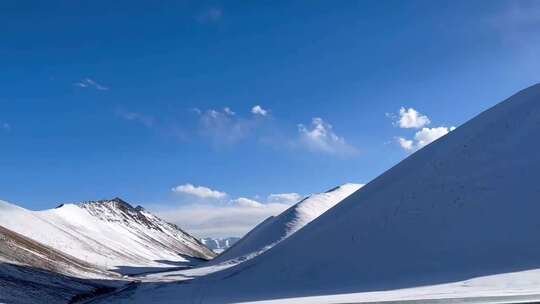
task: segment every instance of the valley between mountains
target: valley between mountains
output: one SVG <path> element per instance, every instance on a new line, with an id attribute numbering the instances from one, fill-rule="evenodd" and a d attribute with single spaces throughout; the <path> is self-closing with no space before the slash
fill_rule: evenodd
<path id="1" fill-rule="evenodd" d="M 535 85 L 518 93 L 477 116 L 455 130 L 423 148 L 367 184 L 346 183 L 324 192 L 309 195 L 278 215 L 266 219 L 239 240 L 199 240 L 177 226 L 167 222 L 140 206 L 133 206 L 119 198 L 73 204 L 63 204 L 52 210 L 31 211 L 0 200 L 0 303 L 345 303 L 392 302 L 415 301 L 419 303 L 489 303 L 540 300 L 540 223 L 539 219 L 540 167 L 540 85 Z"/>

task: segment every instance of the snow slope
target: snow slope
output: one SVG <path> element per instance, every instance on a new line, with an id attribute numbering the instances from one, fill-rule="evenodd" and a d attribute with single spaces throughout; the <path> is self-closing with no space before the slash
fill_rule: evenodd
<path id="1" fill-rule="evenodd" d="M 0 303 L 66 303 L 76 295 L 94 292 L 99 288 L 117 286 L 123 283 L 111 281 L 120 279 L 118 275 L 98 268 L 29 239 L 0 226 Z"/>
<path id="2" fill-rule="evenodd" d="M 140 207 L 135 208 L 120 199 L 83 203 L 78 205 L 72 204 L 62 205 L 55 209 L 35 212 L 24 209 L 0 200 L 0 223 L 5 227 L 20 234 L 87 262 L 108 268 L 121 267 L 127 267 L 170 266 L 167 261 L 188 261 L 187 257 L 193 257 L 205 259 L 211 258 L 215 255 L 197 240 L 174 225 L 165 222 Z"/>
<path id="3" fill-rule="evenodd" d="M 268 218 L 253 229 L 230 248 L 210 262 L 212 264 L 233 260 L 243 260 L 257 255 L 267 250 L 288 237 L 341 201 L 359 189 L 362 185 L 358 184 L 348 183 L 330 190 L 326 192 L 310 195 L 277 216 Z"/>
<path id="4" fill-rule="evenodd" d="M 259 256 L 233 267 L 193 281 L 189 286 L 173 286 L 160 292 L 190 297 L 195 303 L 220 303 L 367 292 L 416 287 L 454 282 L 466 282 L 471 278 L 516 272 L 517 276 L 495 283 L 491 280 L 485 281 L 484 289 L 497 290 L 498 295 L 516 289 L 540 292 L 540 274 L 534 270 L 531 277 L 519 275 L 519 271 L 540 269 L 540 183 L 540 100 L 540 85 L 535 85 L 482 113 L 462 126 L 412 155 L 365 186 L 285 240 Z M 466 285 L 459 290 L 466 296 L 468 290 Z M 200 292 L 192 294 L 186 293 L 186 289 Z"/>
<path id="5" fill-rule="evenodd" d="M 2 262 L 28 266 L 62 274 L 84 278 L 109 279 L 119 278 L 119 275 L 97 267 L 51 248 L 0 226 L 0 258 Z"/>

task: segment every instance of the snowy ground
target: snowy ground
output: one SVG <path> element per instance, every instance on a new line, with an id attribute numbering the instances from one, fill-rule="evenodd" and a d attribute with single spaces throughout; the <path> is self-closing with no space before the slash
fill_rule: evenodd
<path id="1" fill-rule="evenodd" d="M 218 265 L 171 272 L 158 273 L 140 277 L 141 282 L 136 289 L 132 289 L 101 300 L 95 303 L 171 303 L 172 299 L 177 303 L 253 303 L 262 304 L 311 303 L 315 304 L 330 303 L 441 303 L 533 303 L 540 300 L 540 269 L 481 277 L 458 282 L 393 290 L 316 296 L 298 297 L 252 301 L 247 300 L 243 301 L 212 297 L 212 285 L 217 282 L 204 280 L 204 276 L 231 266 L 232 265 Z"/>

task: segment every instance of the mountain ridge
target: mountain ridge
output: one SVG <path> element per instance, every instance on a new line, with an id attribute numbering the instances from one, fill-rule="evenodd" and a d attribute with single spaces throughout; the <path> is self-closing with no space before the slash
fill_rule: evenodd
<path id="1" fill-rule="evenodd" d="M 254 228 L 232 246 L 212 260 L 209 264 L 215 264 L 231 260 L 244 260 L 258 255 L 274 246 L 295 233 L 310 222 L 325 212 L 362 187 L 362 184 L 347 183 L 340 186 L 335 187 L 325 192 L 317 193 L 307 196 L 278 215 L 269 217 Z"/>

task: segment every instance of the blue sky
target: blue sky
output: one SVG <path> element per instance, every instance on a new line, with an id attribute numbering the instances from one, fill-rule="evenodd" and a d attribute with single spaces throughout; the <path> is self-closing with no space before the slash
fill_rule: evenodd
<path id="1" fill-rule="evenodd" d="M 270 194 L 319 192 L 346 182 L 366 183 L 422 146 L 421 141 L 460 124 L 517 91 L 540 81 L 540 6 L 532 1 L 488 1 L 185 1 L 157 2 L 110 1 L 74 2 L 3 1 L 0 5 L 0 198 L 33 209 L 51 208 L 62 202 L 73 202 L 117 196 L 166 211 L 199 204 L 229 206 L 241 197 L 270 204 Z M 221 197 L 200 196 L 200 186 L 226 195 Z M 191 183 L 197 191 L 171 191 Z M 399 123 L 404 116 L 408 123 Z"/>

